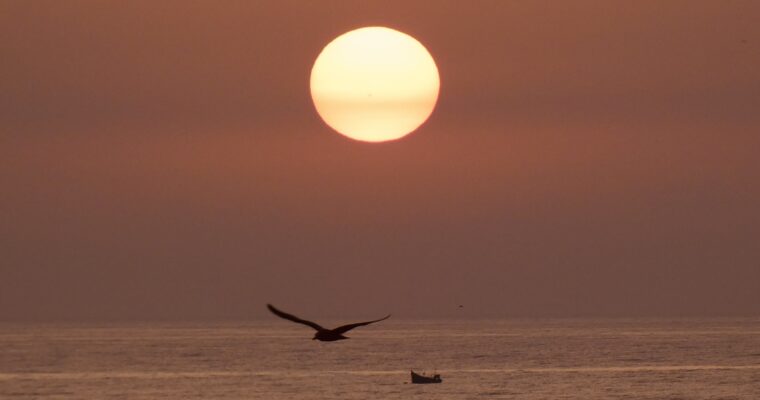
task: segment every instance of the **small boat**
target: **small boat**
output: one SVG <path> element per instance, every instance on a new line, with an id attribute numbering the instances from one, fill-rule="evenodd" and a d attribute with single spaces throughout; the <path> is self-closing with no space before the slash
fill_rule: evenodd
<path id="1" fill-rule="evenodd" d="M 413 384 L 441 383 L 442 380 L 439 374 L 435 374 L 431 377 L 427 376 L 423 374 L 417 374 L 412 369 L 411 374 L 411 379 Z"/>

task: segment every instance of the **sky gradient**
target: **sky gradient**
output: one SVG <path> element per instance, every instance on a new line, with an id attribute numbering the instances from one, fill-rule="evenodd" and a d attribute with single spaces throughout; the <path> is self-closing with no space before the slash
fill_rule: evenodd
<path id="1" fill-rule="evenodd" d="M 265 302 L 305 316 L 348 317 L 392 314 L 399 317 L 685 316 L 760 315 L 760 3 L 754 1 L 526 2 L 489 1 L 383 2 L 222 1 L 101 2 L 5 1 L 0 13 L 0 320 L 268 319 Z M 384 25 L 414 36 L 430 50 L 442 75 L 439 102 L 429 121 L 407 138 L 382 145 L 354 142 L 332 131 L 318 118 L 309 96 L 309 74 L 315 58 L 329 41 L 352 28 Z"/>

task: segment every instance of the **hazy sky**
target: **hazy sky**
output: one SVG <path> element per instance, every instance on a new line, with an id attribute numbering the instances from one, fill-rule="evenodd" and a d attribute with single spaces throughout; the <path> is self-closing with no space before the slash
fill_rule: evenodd
<path id="1" fill-rule="evenodd" d="M 266 301 L 304 316 L 377 317 L 389 312 L 399 317 L 760 315 L 760 1 L 450 1 L 309 2 L 305 1 L 10 1 L 0 3 L 0 320 L 117 319 L 267 319 Z M 442 74 L 438 109 L 421 129 L 401 141 L 377 145 L 355 142 L 331 131 L 314 112 L 308 89 L 310 67 L 324 45 L 346 31 L 366 25 L 386 25 L 414 36 L 430 50 Z"/>

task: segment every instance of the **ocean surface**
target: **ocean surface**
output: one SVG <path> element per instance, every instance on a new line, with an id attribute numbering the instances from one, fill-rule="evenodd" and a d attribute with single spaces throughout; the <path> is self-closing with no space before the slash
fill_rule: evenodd
<path id="1" fill-rule="evenodd" d="M 760 399 L 760 319 L 695 319 L 655 320 L 633 319 L 587 320 L 583 319 L 432 321 L 391 319 L 350 332 L 351 340 L 329 343 L 311 341 L 311 329 L 284 321 L 200 324 L 184 323 L 78 324 L 0 324 L 0 399 L 459 399 Z M 410 370 L 441 373 L 444 383 L 428 385 L 410 384 Z"/>

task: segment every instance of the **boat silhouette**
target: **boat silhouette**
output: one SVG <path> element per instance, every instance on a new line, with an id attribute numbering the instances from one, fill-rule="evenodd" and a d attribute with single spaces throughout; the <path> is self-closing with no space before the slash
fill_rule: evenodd
<path id="1" fill-rule="evenodd" d="M 442 380 L 439 374 L 435 374 L 431 377 L 421 374 L 416 373 L 411 369 L 411 379 L 413 384 L 420 384 L 437 383 L 441 383 Z"/>

